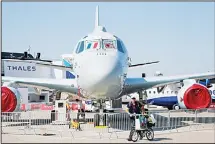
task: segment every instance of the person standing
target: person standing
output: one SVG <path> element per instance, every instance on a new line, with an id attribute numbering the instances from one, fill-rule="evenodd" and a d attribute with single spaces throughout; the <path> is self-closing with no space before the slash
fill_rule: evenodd
<path id="1" fill-rule="evenodd" d="M 78 102 L 78 108 L 79 106 L 78 110 L 77 119 L 78 123 L 80 119 L 79 120 L 80 114 L 83 118 L 85 122 L 85 114 L 84 105 L 82 100 L 76 99 L 77 104 Z"/>
<path id="2" fill-rule="evenodd" d="M 135 118 L 134 114 L 141 114 L 141 110 L 144 110 L 144 105 L 141 105 L 140 102 L 139 103 L 133 95 L 131 98 L 131 102 L 129 102 L 127 106 L 129 115 L 130 116 L 131 126 L 131 130 L 129 136 L 130 137 L 126 140 L 131 141 L 132 139 L 132 133 L 133 135 L 132 131 L 133 127 L 134 129 L 135 123 Z M 140 136 L 140 139 L 144 138 L 143 137 L 142 133 L 139 131 L 138 132 Z"/>

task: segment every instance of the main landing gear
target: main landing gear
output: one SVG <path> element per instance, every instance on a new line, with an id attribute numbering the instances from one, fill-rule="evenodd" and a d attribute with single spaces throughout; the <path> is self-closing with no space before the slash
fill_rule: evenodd
<path id="1" fill-rule="evenodd" d="M 180 108 L 181 107 L 177 104 L 175 104 L 172 106 L 167 107 L 169 111 L 170 110 L 179 110 Z"/>
<path id="2" fill-rule="evenodd" d="M 107 126 L 108 124 L 108 115 L 104 113 L 103 114 L 105 104 L 105 100 L 102 100 L 102 99 L 98 101 L 97 105 L 99 108 L 99 113 L 95 114 L 94 117 L 94 127 L 99 126 Z"/>

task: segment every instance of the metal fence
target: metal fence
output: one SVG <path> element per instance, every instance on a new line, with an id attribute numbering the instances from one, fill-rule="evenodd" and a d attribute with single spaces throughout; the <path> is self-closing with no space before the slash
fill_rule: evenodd
<path id="1" fill-rule="evenodd" d="M 67 113 L 53 113 L 50 111 L 28 111 L 25 112 L 2 113 L 1 117 L 2 125 L 2 134 L 7 134 L 11 133 L 22 134 L 45 135 L 57 135 L 63 137 L 70 137 L 77 138 L 82 132 L 81 137 L 88 136 L 93 136 L 98 135 L 101 139 L 105 134 L 109 134 L 110 138 L 114 133 L 117 138 L 119 133 L 128 132 L 131 128 L 130 123 L 130 116 L 126 113 L 105 113 L 102 122 L 104 126 L 99 126 L 98 119 L 100 119 L 99 114 L 91 113 L 85 113 L 85 119 L 79 114 L 80 119 L 78 119 L 77 114 L 73 112 Z M 195 130 L 208 129 L 215 129 L 215 109 L 203 109 L 201 110 L 189 110 L 167 111 L 149 111 L 149 115 L 152 114 L 156 120 L 156 124 L 153 128 L 156 134 L 160 134 L 168 132 L 179 132 Z M 80 127 L 77 126 L 77 123 L 74 122 L 80 120 Z"/>

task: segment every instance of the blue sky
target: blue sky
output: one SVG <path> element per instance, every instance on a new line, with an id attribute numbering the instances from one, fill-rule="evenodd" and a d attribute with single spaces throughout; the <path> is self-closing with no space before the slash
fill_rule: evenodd
<path id="1" fill-rule="evenodd" d="M 116 35 L 122 39 L 126 46 L 133 63 L 146 62 L 156 60 L 162 61 L 158 64 L 151 65 L 129 69 L 129 76 L 140 76 L 143 71 L 149 76 L 154 75 L 155 71 L 160 71 L 166 75 L 184 74 L 211 71 L 215 70 L 214 57 L 214 24 L 214 3 L 206 2 L 208 3 L 180 2 L 162 2 L 158 3 L 140 2 L 129 3 L 123 2 L 105 3 L 91 2 L 87 3 L 83 2 L 46 2 L 10 2 L 2 2 L 2 50 L 7 51 L 24 52 L 31 44 L 31 52 L 42 52 L 42 58 L 55 59 L 60 59 L 61 54 L 72 53 L 75 46 L 78 40 L 92 31 L 94 27 L 96 5 L 100 5 L 100 24 L 106 27 L 108 31 Z"/>

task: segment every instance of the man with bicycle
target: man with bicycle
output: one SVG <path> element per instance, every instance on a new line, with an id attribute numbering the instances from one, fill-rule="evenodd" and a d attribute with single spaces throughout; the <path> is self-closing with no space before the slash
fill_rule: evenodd
<path id="1" fill-rule="evenodd" d="M 144 111 L 144 105 L 137 101 L 136 100 L 136 99 L 133 95 L 131 98 L 131 102 L 129 102 L 127 106 L 129 115 L 130 116 L 131 124 L 131 129 L 132 129 L 134 128 L 135 124 L 135 114 L 141 114 L 141 111 Z M 132 130 L 131 130 L 129 136 L 130 137 L 126 140 L 131 141 L 132 139 Z M 141 132 L 139 130 L 138 132 L 140 136 L 140 139 L 143 139 L 143 136 Z"/>

